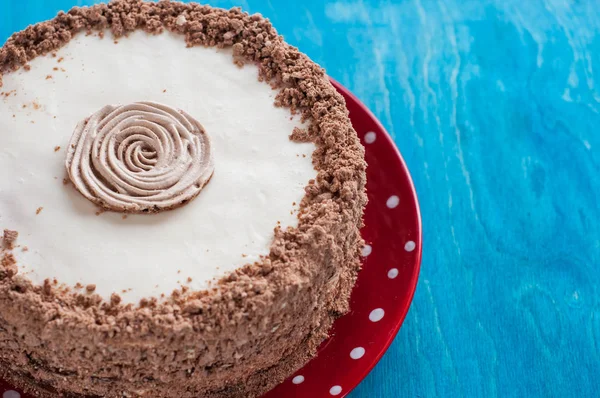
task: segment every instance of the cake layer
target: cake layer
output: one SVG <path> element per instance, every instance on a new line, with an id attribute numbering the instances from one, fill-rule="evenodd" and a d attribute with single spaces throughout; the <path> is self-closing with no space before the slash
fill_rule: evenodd
<path id="1" fill-rule="evenodd" d="M 0 375 L 37 396 L 208 398 L 258 397 L 312 359 L 335 319 L 349 310 L 349 299 L 360 265 L 362 213 L 366 203 L 364 151 L 348 117 L 343 97 L 334 90 L 323 69 L 282 39 L 268 21 L 258 15 L 170 1 L 116 0 L 86 8 L 76 8 L 13 35 L 0 50 L 0 92 L 15 112 L 4 116 L 0 127 L 1 185 L 0 223 L 15 232 L 6 231 L 0 252 Z M 213 177 L 195 199 L 188 201 L 181 209 L 136 217 L 107 213 L 94 216 L 95 207 L 71 186 L 62 187 L 66 145 L 78 121 L 86 125 L 79 132 L 87 137 L 97 118 L 84 119 L 116 101 L 127 104 L 144 101 L 161 102 L 171 109 L 180 109 L 204 127 L 182 127 L 191 134 L 208 134 L 215 166 Z M 78 283 L 71 273 L 79 273 L 82 283 L 95 284 L 104 298 L 122 278 L 156 293 L 187 279 L 182 260 L 190 260 L 189 270 L 210 266 L 214 275 L 224 274 L 213 290 L 179 289 L 164 300 L 146 300 L 137 305 L 127 304 L 144 295 L 134 291 L 124 300 L 113 294 L 109 301 L 89 292 L 65 291 L 56 285 Z M 136 167 L 149 167 L 158 151 L 142 145 Z M 240 266 L 230 273 L 214 264 L 224 258 Z M 27 259 L 36 249 L 40 254 L 35 270 Z M 307 121 L 306 129 L 297 129 L 297 112 Z M 42 278 L 64 271 L 56 284 Z M 112 64 L 120 65 L 123 74 L 114 72 Z M 191 281 L 210 278 L 209 271 Z M 67 257 L 63 262 L 52 257 L 52 253 Z M 79 253 L 75 260 L 64 253 Z M 148 282 L 161 273 L 164 279 Z M 276 228 L 278 221 L 290 228 Z M 88 36 L 103 33 L 104 39 Z M 111 235 L 119 229 L 120 239 Z M 205 247 L 205 241 L 219 247 Z"/>
<path id="2" fill-rule="evenodd" d="M 258 79 L 258 67 L 250 63 L 241 68 L 232 62 L 232 50 L 209 47 L 187 48 L 182 36 L 167 32 L 157 35 L 136 31 L 115 41 L 110 33 L 80 34 L 54 53 L 31 60 L 27 68 L 4 76 L 0 114 L 0 227 L 19 231 L 18 244 L 28 249 L 13 251 L 21 273 L 40 285 L 47 277 L 69 286 L 95 284 L 97 293 L 107 300 L 114 291 L 126 302 L 136 303 L 144 297 L 167 295 L 184 284 L 194 290 L 206 289 L 210 281 L 268 254 L 275 226 L 297 226 L 297 209 L 309 180 L 317 176 L 310 160 L 315 144 L 293 142 L 288 138 L 294 128 L 302 126 L 298 117 L 291 118 L 289 110 L 273 106 L 276 92 Z M 67 146 L 78 123 L 107 105 L 124 105 L 138 101 L 152 101 L 185 111 L 202 124 L 213 144 L 215 173 L 197 198 L 179 209 L 150 215 L 130 215 L 108 212 L 96 215 L 99 209 L 77 192 L 71 184 L 63 184 Z"/>

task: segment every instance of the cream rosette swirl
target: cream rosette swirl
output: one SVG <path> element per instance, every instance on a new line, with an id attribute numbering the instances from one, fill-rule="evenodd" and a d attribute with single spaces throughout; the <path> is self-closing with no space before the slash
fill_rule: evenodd
<path id="1" fill-rule="evenodd" d="M 161 104 L 149 102 L 138 102 L 121 106 L 106 106 L 77 125 L 70 141 L 66 161 L 66 166 L 70 179 L 78 191 L 90 201 L 108 210 L 132 213 L 146 213 L 172 209 L 185 204 L 197 196 L 210 179 L 214 170 L 214 163 L 210 140 L 201 124 L 185 112 Z"/>

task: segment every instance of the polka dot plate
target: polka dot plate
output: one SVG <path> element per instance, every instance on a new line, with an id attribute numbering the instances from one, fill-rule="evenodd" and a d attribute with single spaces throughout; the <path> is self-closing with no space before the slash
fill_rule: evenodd
<path id="1" fill-rule="evenodd" d="M 330 338 L 323 343 L 317 357 L 263 398 L 276 398 L 309 397 L 313 398 L 344 397 L 365 378 L 383 355 L 395 337 L 408 311 L 416 287 L 421 261 L 421 221 L 416 193 L 408 170 L 392 139 L 375 117 L 355 96 L 337 82 L 332 81 L 335 87 L 345 98 L 353 125 L 365 147 L 367 164 L 367 188 L 369 201 L 365 213 L 365 226 L 362 231 L 366 244 L 362 251 L 363 266 L 352 294 L 350 313 L 335 322 Z"/>
<path id="2" fill-rule="evenodd" d="M 359 384 L 380 359 L 394 339 L 408 311 L 417 283 L 421 258 L 421 221 L 417 197 L 408 169 L 389 135 L 370 111 L 346 89 L 337 82 L 331 81 L 346 100 L 352 122 L 366 150 L 368 203 L 365 214 L 365 226 L 361 232 L 367 243 L 362 251 L 363 266 L 352 294 L 350 313 L 335 322 L 330 338 L 323 343 L 316 358 L 266 395 L 264 398 L 297 397 L 325 398 L 334 396 L 343 397 Z M 2 398 L 28 398 L 0 380 L 0 390 L 3 394 Z"/>

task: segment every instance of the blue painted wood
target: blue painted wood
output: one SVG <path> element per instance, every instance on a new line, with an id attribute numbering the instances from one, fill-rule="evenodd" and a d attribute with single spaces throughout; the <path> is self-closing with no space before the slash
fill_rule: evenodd
<path id="1" fill-rule="evenodd" d="M 211 2 L 216 6 L 241 5 L 244 9 L 268 16 L 284 37 L 326 68 L 329 74 L 349 88 L 375 112 L 394 138 L 412 172 L 420 198 L 424 225 L 424 252 L 421 278 L 411 311 L 391 349 L 351 397 L 576 397 L 597 396 L 600 371 L 600 235 L 599 231 L 600 103 L 600 4 L 594 0 L 495 0 L 303 1 L 223 0 Z M 79 0 L 1 0 L 0 5 L 0 41 L 30 23 L 50 18 L 59 10 L 92 2 Z"/>

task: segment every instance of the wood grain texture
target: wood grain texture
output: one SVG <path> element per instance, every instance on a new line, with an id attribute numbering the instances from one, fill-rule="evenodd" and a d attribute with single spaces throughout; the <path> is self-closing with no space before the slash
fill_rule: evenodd
<path id="1" fill-rule="evenodd" d="M 216 6 L 241 6 L 247 11 L 264 13 L 287 39 L 326 68 L 330 75 L 352 90 L 376 114 L 395 139 L 413 175 L 421 204 L 424 227 L 424 243 L 422 273 L 413 306 L 393 346 L 351 397 L 598 397 L 600 368 L 600 235 L 599 231 L 600 155 L 600 88 L 596 86 L 600 71 L 600 3 L 595 0 L 490 0 L 306 1 L 302 2 L 226 0 L 210 2 Z M 59 10 L 92 2 L 70 0 L 0 0 L 0 41 L 28 24 L 52 17 Z"/>

